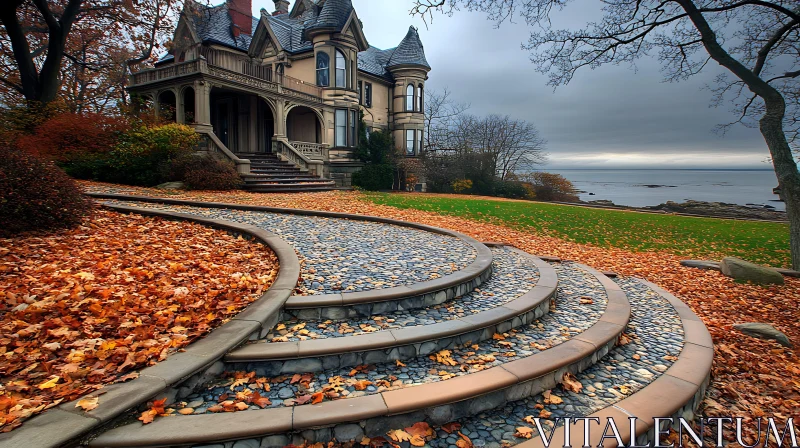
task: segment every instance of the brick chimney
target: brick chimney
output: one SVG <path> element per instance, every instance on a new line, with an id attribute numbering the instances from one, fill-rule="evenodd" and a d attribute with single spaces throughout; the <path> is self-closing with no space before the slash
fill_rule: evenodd
<path id="1" fill-rule="evenodd" d="M 275 16 L 283 14 L 288 14 L 289 12 L 289 8 L 290 2 L 287 0 L 273 0 L 276 9 L 273 13 L 273 16 Z"/>
<path id="2" fill-rule="evenodd" d="M 234 37 L 238 37 L 240 34 L 244 34 L 248 35 L 252 34 L 252 0 L 227 0 L 228 7 L 228 11 L 232 21 L 232 33 Z"/>

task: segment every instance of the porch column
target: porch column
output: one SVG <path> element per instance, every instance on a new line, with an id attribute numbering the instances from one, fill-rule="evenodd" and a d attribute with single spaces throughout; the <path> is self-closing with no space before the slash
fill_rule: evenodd
<path id="1" fill-rule="evenodd" d="M 204 81 L 195 81 L 193 85 L 195 96 L 195 128 L 199 130 L 201 129 L 210 131 L 212 129 L 211 120 L 211 114 L 210 95 L 211 85 Z"/>
<path id="2" fill-rule="evenodd" d="M 185 111 L 184 113 L 185 108 L 183 90 L 182 88 L 179 88 L 175 94 L 176 100 L 176 123 L 181 124 L 185 124 Z"/>
<path id="3" fill-rule="evenodd" d="M 154 116 L 157 120 L 158 119 L 160 114 L 160 93 L 159 91 L 155 91 L 153 95 L 153 110 Z"/>
<path id="4" fill-rule="evenodd" d="M 276 102 L 276 114 L 274 123 L 275 131 L 275 137 L 282 137 L 286 138 L 287 135 L 286 126 L 285 105 L 286 107 L 285 100 L 279 99 Z"/>

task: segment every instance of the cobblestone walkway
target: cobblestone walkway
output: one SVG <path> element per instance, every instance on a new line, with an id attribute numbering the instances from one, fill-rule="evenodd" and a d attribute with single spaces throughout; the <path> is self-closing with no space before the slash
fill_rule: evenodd
<path id="1" fill-rule="evenodd" d="M 261 396 L 269 398 L 271 404 L 267 407 L 278 407 L 296 404 L 296 398 L 322 390 L 324 386 L 334 383 L 341 386 L 340 398 L 350 398 L 445 380 L 483 370 L 532 355 L 557 345 L 579 334 L 597 322 L 604 312 L 607 302 L 605 290 L 596 278 L 573 263 L 556 263 L 552 266 L 557 270 L 559 278 L 558 297 L 550 313 L 530 324 L 488 340 L 450 350 L 445 358 L 439 358 L 435 355 L 414 358 L 404 363 L 390 362 L 367 366 L 357 369 L 350 368 L 338 369 L 315 374 L 307 374 L 306 381 L 299 381 L 296 375 L 266 378 L 271 390 L 259 392 Z M 207 390 L 189 397 L 186 406 L 193 408 L 195 414 L 208 412 L 209 408 L 248 388 L 248 384 L 234 385 L 235 372 L 229 372 Z M 251 406 L 252 411 L 259 408 Z"/>
<path id="2" fill-rule="evenodd" d="M 649 288 L 634 279 L 620 279 L 616 282 L 624 289 L 631 305 L 631 319 L 625 334 L 631 342 L 616 347 L 598 363 L 576 376 L 583 386 L 580 393 L 569 392 L 559 386 L 550 393 L 559 398 L 546 401 L 542 394 L 508 404 L 501 408 L 459 421 L 462 425 L 461 432 L 472 439 L 474 446 L 496 448 L 520 443 L 526 440 L 514 436 L 517 427 L 532 426 L 524 421 L 526 416 L 539 417 L 542 410 L 552 413 L 550 421 L 541 420 L 546 430 L 552 429 L 554 417 L 583 417 L 614 404 L 648 385 L 669 368 L 682 349 L 683 341 L 683 328 L 678 314 L 668 302 Z M 441 448 L 455 446 L 456 437 L 439 429 L 437 438 L 430 442 L 430 447 Z"/>
<path id="3" fill-rule="evenodd" d="M 366 291 L 412 284 L 432 280 L 459 271 L 475 261 L 477 254 L 473 247 L 457 238 L 401 226 L 335 218 L 313 217 L 272 213 L 158 204 L 139 202 L 104 200 L 108 203 L 192 214 L 208 218 L 221 219 L 254 225 L 275 233 L 294 247 L 304 263 L 303 280 L 300 289 L 306 294 L 323 294 Z"/>
<path id="4" fill-rule="evenodd" d="M 384 330 L 414 326 L 427 325 L 459 318 L 497 307 L 521 296 L 533 288 L 538 280 L 538 269 L 531 258 L 506 248 L 493 248 L 493 268 L 492 277 L 477 289 L 445 303 L 415 310 L 405 310 L 359 319 L 313 321 L 287 320 L 278 324 L 273 332 L 267 335 L 266 339 L 253 343 L 276 342 L 288 342 L 302 340 L 344 337 Z"/>

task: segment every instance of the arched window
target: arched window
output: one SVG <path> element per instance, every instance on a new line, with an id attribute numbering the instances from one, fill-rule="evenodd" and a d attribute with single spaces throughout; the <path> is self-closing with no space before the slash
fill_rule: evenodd
<path id="1" fill-rule="evenodd" d="M 317 85 L 325 87 L 329 86 L 329 54 L 320 51 L 317 55 L 316 71 L 317 79 Z"/>
<path id="2" fill-rule="evenodd" d="M 336 77 L 335 78 L 335 86 L 338 88 L 347 88 L 346 77 L 346 60 L 344 55 L 341 51 L 337 49 L 336 51 L 335 68 Z"/>
<path id="3" fill-rule="evenodd" d="M 414 91 L 414 87 L 411 83 L 407 86 L 406 99 L 406 106 L 405 110 L 408 111 L 414 111 L 415 96 Z"/>
<path id="4" fill-rule="evenodd" d="M 418 98 L 417 107 L 417 111 L 420 112 L 424 112 L 423 105 L 423 97 L 424 97 L 423 93 L 423 89 L 424 89 L 422 84 L 421 83 L 418 87 L 417 92 L 417 100 Z"/>

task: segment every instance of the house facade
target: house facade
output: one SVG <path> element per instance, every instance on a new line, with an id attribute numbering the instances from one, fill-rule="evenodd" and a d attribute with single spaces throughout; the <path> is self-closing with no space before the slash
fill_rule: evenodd
<path id="1" fill-rule="evenodd" d="M 396 48 L 383 50 L 370 46 L 350 0 L 297 0 L 291 8 L 288 0 L 274 0 L 275 10 L 270 13 L 262 8 L 260 17 L 252 17 L 250 0 L 229 0 L 220 5 L 211 7 L 187 0 L 175 32 L 172 50 L 152 68 L 133 73 L 130 91 L 152 105 L 155 112 L 194 127 L 203 137 L 202 149 L 215 152 L 232 160 L 248 185 L 273 184 L 292 179 L 291 172 L 302 173 L 305 180 L 295 184 L 314 185 L 320 189 L 325 185 L 350 186 L 351 175 L 363 165 L 354 157 L 361 111 L 367 131 L 387 130 L 392 133 L 398 153 L 410 158 L 418 157 L 422 150 L 425 82 L 430 70 L 417 30 L 412 27 Z"/>

